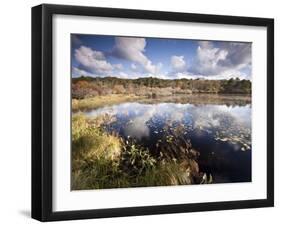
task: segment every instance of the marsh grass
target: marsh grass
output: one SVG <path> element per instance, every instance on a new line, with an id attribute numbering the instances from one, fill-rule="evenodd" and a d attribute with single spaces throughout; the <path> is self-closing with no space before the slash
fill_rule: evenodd
<path id="1" fill-rule="evenodd" d="M 102 121 L 106 119 L 106 115 L 103 119 L 99 117 L 92 119 L 86 117 L 82 114 L 73 115 L 72 122 L 72 189 L 88 189 L 110 187 L 116 187 L 119 183 L 116 177 L 119 178 L 120 173 L 118 168 L 121 151 L 121 143 L 119 137 L 105 133 L 100 127 Z"/>
<path id="2" fill-rule="evenodd" d="M 133 94 L 126 94 L 128 95 L 120 94 L 110 94 L 112 95 L 96 96 L 83 99 L 72 99 L 72 109 L 73 111 L 82 110 L 92 109 L 107 105 L 110 105 L 120 103 L 124 101 L 130 101 L 135 100 L 140 98 L 140 96 L 137 96 Z"/>
<path id="3" fill-rule="evenodd" d="M 93 118 L 84 115 L 82 113 L 73 115 L 72 122 L 72 175 L 71 186 L 72 190 L 97 189 L 114 188 L 131 187 L 160 186 L 171 185 L 192 184 L 192 169 L 191 164 L 181 164 L 177 161 L 157 158 L 150 155 L 149 150 L 137 144 L 132 140 L 124 140 L 116 134 L 110 134 L 103 130 L 103 124 L 115 119 L 108 115 L 105 115 Z"/>

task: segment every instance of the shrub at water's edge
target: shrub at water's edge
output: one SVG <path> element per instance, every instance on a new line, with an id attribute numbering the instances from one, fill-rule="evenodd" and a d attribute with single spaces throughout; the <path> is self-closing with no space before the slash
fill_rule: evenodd
<path id="1" fill-rule="evenodd" d="M 110 116 L 106 115 L 94 118 L 87 117 L 82 114 L 75 114 L 72 119 L 72 181 L 71 186 L 72 190 L 91 189 L 117 188 L 126 187 L 153 186 L 193 184 L 196 178 L 198 183 L 211 182 L 200 180 L 203 178 L 199 174 L 197 163 L 191 159 L 186 159 L 182 161 L 157 158 L 150 155 L 148 149 L 136 144 L 131 140 L 124 140 L 116 134 L 109 134 L 103 130 L 101 125 L 106 122 L 113 120 Z"/>

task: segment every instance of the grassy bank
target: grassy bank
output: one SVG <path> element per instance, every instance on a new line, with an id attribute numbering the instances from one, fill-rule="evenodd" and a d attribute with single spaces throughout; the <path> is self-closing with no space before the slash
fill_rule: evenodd
<path id="1" fill-rule="evenodd" d="M 115 119 L 107 115 L 94 118 L 87 117 L 82 114 L 73 115 L 72 122 L 72 177 L 71 186 L 72 190 L 112 188 L 150 186 L 192 184 L 196 175 L 199 173 L 197 163 L 191 159 L 186 159 L 183 161 L 165 159 L 151 156 L 148 149 L 136 144 L 131 140 L 124 140 L 116 134 L 110 134 L 104 131 L 102 125 Z"/>
<path id="2" fill-rule="evenodd" d="M 135 100 L 140 98 L 140 96 L 137 96 L 132 94 L 128 95 L 120 94 L 113 94 L 109 95 L 98 96 L 82 99 L 72 99 L 72 110 L 75 111 L 80 110 L 84 110 L 96 108 L 104 106 L 109 105 L 120 103 L 126 101 L 130 101 Z"/>

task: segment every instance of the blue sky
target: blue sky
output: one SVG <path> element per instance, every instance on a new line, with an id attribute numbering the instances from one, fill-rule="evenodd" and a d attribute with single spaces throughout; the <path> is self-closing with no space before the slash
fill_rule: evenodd
<path id="1" fill-rule="evenodd" d="M 194 40 L 150 38 L 95 35 L 71 34 L 72 77 L 86 76 L 99 77 L 113 76 L 121 78 L 129 78 L 133 79 L 141 77 L 156 77 L 166 79 L 190 78 L 221 79 L 228 79 L 232 77 L 238 77 L 242 79 L 251 79 L 251 57 L 251 43 L 226 42 L 220 41 L 200 41 Z"/>

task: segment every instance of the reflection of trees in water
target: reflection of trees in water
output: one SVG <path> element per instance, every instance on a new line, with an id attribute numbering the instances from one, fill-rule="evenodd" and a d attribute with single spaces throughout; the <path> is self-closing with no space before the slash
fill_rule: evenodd
<path id="1" fill-rule="evenodd" d="M 187 104 L 202 105 L 206 104 L 221 105 L 225 105 L 229 107 L 251 105 L 251 96 L 247 95 L 226 95 L 204 94 L 192 94 L 190 95 L 174 95 L 163 97 L 142 99 L 141 102 L 154 104 L 155 103 L 163 102 L 166 103 L 174 103 Z"/>

